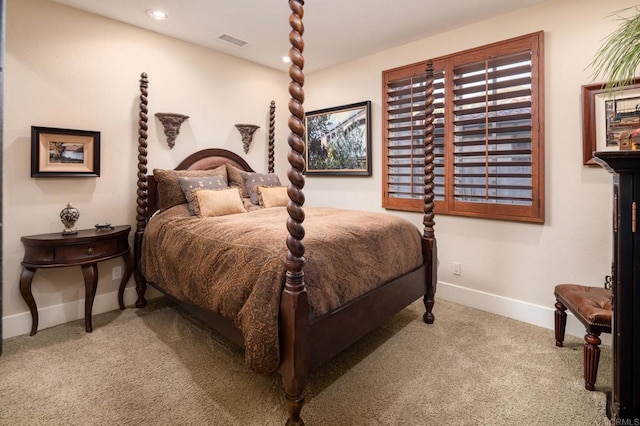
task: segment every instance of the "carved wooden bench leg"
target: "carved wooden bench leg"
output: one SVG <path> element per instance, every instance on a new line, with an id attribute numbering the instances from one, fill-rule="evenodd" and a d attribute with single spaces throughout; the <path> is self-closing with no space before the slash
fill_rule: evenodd
<path id="1" fill-rule="evenodd" d="M 602 332 L 611 333 L 612 308 L 612 291 L 603 288 L 584 286 L 577 284 L 559 284 L 555 286 L 554 294 L 556 298 L 555 325 L 556 346 L 563 346 L 567 316 L 566 312 L 567 308 L 586 328 L 584 351 L 584 373 L 585 389 L 591 391 L 595 388 L 600 352 L 601 341 L 599 336 Z"/>
<path id="2" fill-rule="evenodd" d="M 554 317 L 555 319 L 555 331 L 556 347 L 563 347 L 563 343 L 565 335 L 566 323 L 567 319 L 566 308 L 560 301 L 556 301 L 555 305 L 556 309 Z"/>
<path id="3" fill-rule="evenodd" d="M 600 355 L 600 350 L 599 346 L 602 340 L 599 337 L 600 333 L 589 332 L 585 335 L 584 354 L 584 371 L 585 389 L 592 391 L 595 389 L 595 385 Z"/>

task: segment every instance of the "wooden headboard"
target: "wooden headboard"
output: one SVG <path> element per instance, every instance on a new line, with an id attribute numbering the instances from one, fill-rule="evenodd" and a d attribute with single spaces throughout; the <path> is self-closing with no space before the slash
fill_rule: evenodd
<path id="1" fill-rule="evenodd" d="M 230 164 L 243 170 L 252 172 L 254 171 L 245 160 L 233 152 L 224 149 L 214 148 L 209 148 L 193 153 L 183 160 L 174 170 L 204 170 L 213 169 L 224 164 Z M 269 172 L 273 172 L 271 169 Z"/>
<path id="2" fill-rule="evenodd" d="M 229 164 L 247 172 L 255 172 L 243 158 L 231 151 L 217 148 L 210 148 L 193 153 L 183 160 L 174 170 L 210 170 L 225 164 Z M 157 182 L 153 175 L 147 175 L 147 205 L 146 220 L 149 220 L 154 213 L 159 209 L 157 193 Z"/>

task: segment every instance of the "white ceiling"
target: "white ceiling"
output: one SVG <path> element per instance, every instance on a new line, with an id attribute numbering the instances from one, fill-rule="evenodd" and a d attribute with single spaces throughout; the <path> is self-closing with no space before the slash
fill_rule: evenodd
<path id="1" fill-rule="evenodd" d="M 548 0 L 307 0 L 304 7 L 305 71 L 312 71 L 388 49 L 491 17 Z M 288 19 L 291 12 L 286 0 L 53 0 L 53 1 L 187 41 L 283 71 L 289 69 L 278 59 L 287 54 L 289 47 L 288 35 L 290 30 Z M 223 33 L 249 42 L 245 47 L 240 48 L 217 39 Z M 170 17 L 164 21 L 153 20 L 145 13 L 149 9 L 161 9 Z"/>

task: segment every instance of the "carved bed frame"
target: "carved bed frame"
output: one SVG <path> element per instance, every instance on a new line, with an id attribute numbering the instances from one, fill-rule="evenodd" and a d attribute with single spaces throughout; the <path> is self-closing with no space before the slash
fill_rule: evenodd
<path id="1" fill-rule="evenodd" d="M 303 209 L 304 197 L 304 123 L 303 22 L 303 0 L 288 0 L 292 12 L 289 19 L 291 49 L 289 118 L 288 189 L 289 195 L 286 244 L 288 251 L 285 259 L 286 277 L 281 296 L 279 329 L 281 361 L 280 369 L 289 415 L 286 425 L 304 425 L 300 415 L 304 399 L 303 391 L 308 374 L 365 335 L 387 321 L 398 312 L 422 296 L 426 310 L 423 319 L 428 325 L 434 322 L 433 308 L 437 279 L 437 253 L 434 229 L 433 100 L 433 69 L 430 61 L 427 66 L 425 130 L 425 185 L 422 245 L 423 263 L 421 267 L 395 279 L 328 314 L 311 321 L 304 276 L 305 254 L 303 221 L 306 216 Z M 144 295 L 148 283 L 141 271 L 141 250 L 146 223 L 157 208 L 155 179 L 147 175 L 148 85 L 147 74 L 143 73 L 140 80 L 140 97 L 137 187 L 137 227 L 134 240 L 135 276 L 137 296 L 136 308 L 144 307 L 146 303 Z M 224 149 L 205 149 L 189 156 L 177 166 L 176 170 L 211 169 L 228 162 L 246 171 L 254 171 L 241 157 Z M 172 299 L 236 344 L 244 346 L 243 335 L 230 320 L 196 306 Z M 270 110 L 268 172 L 274 172 L 274 134 L 273 129 L 275 105 L 271 102 Z M 153 287 L 166 294 L 161 287 L 149 282 Z"/>

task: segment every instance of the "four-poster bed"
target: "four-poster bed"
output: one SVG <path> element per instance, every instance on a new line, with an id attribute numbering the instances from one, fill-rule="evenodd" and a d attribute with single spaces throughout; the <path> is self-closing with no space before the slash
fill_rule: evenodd
<path id="1" fill-rule="evenodd" d="M 262 207 L 214 217 L 197 217 L 189 211 L 187 201 L 178 190 L 168 192 L 167 187 L 179 188 L 180 179 L 202 173 L 219 176 L 242 197 L 249 189 L 246 178 L 255 172 L 243 158 L 225 149 L 206 149 L 190 155 L 172 171 L 154 170 L 154 175 L 147 175 L 148 78 L 143 72 L 140 82 L 140 96 L 136 230 L 134 248 L 137 307 L 146 306 L 145 293 L 147 283 L 156 288 L 235 343 L 244 346 L 248 367 L 260 372 L 280 371 L 289 412 L 288 424 L 303 425 L 300 413 L 304 400 L 303 391 L 308 374 L 414 301 L 423 296 L 426 311 L 423 321 L 432 324 L 437 262 L 433 206 L 433 71 L 430 64 L 427 70 L 427 104 L 425 120 L 425 184 L 423 232 L 404 219 L 392 214 L 321 208 L 303 208 L 304 167 L 303 48 L 303 0 L 290 0 L 291 50 L 289 120 L 289 163 L 286 207 Z M 274 102 L 270 107 L 268 173 L 274 172 Z M 244 197 L 244 205 L 255 207 Z"/>

